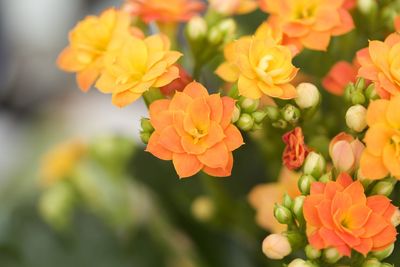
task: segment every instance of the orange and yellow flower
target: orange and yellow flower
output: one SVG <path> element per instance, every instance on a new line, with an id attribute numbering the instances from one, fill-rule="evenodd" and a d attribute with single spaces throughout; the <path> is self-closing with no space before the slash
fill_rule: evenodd
<path id="1" fill-rule="evenodd" d="M 105 11 L 99 16 L 88 16 L 82 21 L 78 23 L 69 35 L 69 46 L 62 51 L 57 61 L 58 66 L 65 71 L 77 73 L 76 77 L 78 85 L 82 91 L 88 91 L 99 76 L 103 65 L 104 56 L 109 49 L 114 39 L 119 35 L 130 34 L 130 16 L 126 13 L 112 8 Z"/>
<path id="2" fill-rule="evenodd" d="M 377 91 L 381 98 L 388 99 L 392 96 L 396 95 L 400 95 L 400 34 L 394 33 L 389 35 L 384 42 L 375 40 L 369 42 L 369 47 L 361 50 L 357 53 L 357 58 L 361 66 L 357 75 L 373 82 Z"/>
<path id="3" fill-rule="evenodd" d="M 331 68 L 329 72 L 324 78 L 322 82 L 323 87 L 329 92 L 335 95 L 339 96 L 343 95 L 346 87 L 350 83 L 356 81 L 359 65 L 356 60 L 352 64 L 346 61 L 339 61 Z"/>
<path id="4" fill-rule="evenodd" d="M 168 38 L 160 34 L 147 37 L 144 40 L 133 36 L 126 36 L 123 41 L 120 48 L 108 53 L 105 59 L 106 63 L 100 77 L 96 83 L 96 86 L 102 93 L 112 93 L 112 102 L 117 106 L 122 107 L 131 103 L 138 99 L 141 95 L 152 87 L 158 88 L 167 85 L 175 79 L 179 77 L 179 69 L 174 65 L 181 55 L 179 52 L 170 50 L 170 43 Z"/>
<path id="5" fill-rule="evenodd" d="M 351 256 L 351 248 L 365 256 L 371 251 L 379 251 L 384 249 L 391 245 L 396 239 L 397 232 L 391 220 L 397 209 L 396 207 L 392 205 L 387 197 L 380 195 L 366 197 L 362 184 L 358 181 L 354 182 L 350 176 L 346 173 L 342 173 L 335 182 L 322 183 L 320 182 L 314 182 L 311 187 L 311 194 L 305 198 L 303 210 L 305 219 L 307 224 L 307 234 L 309 243 L 316 249 L 323 249 L 331 247 L 335 247 L 342 255 Z"/>
<path id="6" fill-rule="evenodd" d="M 330 42 L 331 37 L 344 34 L 352 30 L 354 26 L 352 18 L 348 11 L 344 6 L 344 0 L 278 0 L 274 1 L 264 0 L 259 0 L 261 9 L 270 14 L 270 20 L 275 21 L 282 25 L 283 32 L 290 38 L 299 41 L 304 47 L 315 50 L 326 50 Z"/>
<path id="7" fill-rule="evenodd" d="M 123 9 L 127 11 L 132 15 L 140 17 L 145 23 L 155 22 L 170 23 L 183 22 L 187 21 L 191 18 L 199 13 L 204 10 L 205 6 L 202 1 L 196 0 L 167 0 L 169 1 L 161 0 L 127 0 Z"/>
<path id="8" fill-rule="evenodd" d="M 218 94 L 209 95 L 206 89 L 200 84 L 195 81 L 186 86 L 183 92 L 176 92 L 172 99 L 157 100 L 150 105 L 150 120 L 155 130 L 151 136 L 146 150 L 162 160 L 172 160 L 176 171 L 180 178 L 192 176 L 201 170 L 212 176 L 217 176 L 221 177 L 230 175 L 233 165 L 233 160 L 232 151 L 243 145 L 243 140 L 240 132 L 231 122 L 232 114 L 234 109 L 235 101 L 229 97 L 222 97 Z"/>
<path id="9" fill-rule="evenodd" d="M 361 156 L 360 167 L 362 176 L 368 179 L 380 179 L 390 174 L 392 176 L 400 180 L 400 114 L 399 110 L 400 104 L 400 95 L 398 95 L 389 100 L 381 99 L 371 102 L 368 108 L 366 121 L 369 127 L 364 140 L 366 144 L 366 148 Z"/>
<path id="10" fill-rule="evenodd" d="M 293 170 L 300 168 L 303 164 L 306 157 L 309 152 L 309 150 L 306 145 L 304 141 L 304 136 L 301 127 L 296 127 L 295 129 L 283 135 L 282 139 L 285 144 L 286 145 L 282 156 L 282 160 L 284 164 L 288 169 Z"/>
<path id="11" fill-rule="evenodd" d="M 274 216 L 274 207 L 275 203 L 280 203 L 285 193 L 287 193 L 290 197 L 295 198 L 301 194 L 297 186 L 298 179 L 300 178 L 300 173 L 291 171 L 284 166 L 281 171 L 277 182 L 273 183 L 260 184 L 254 187 L 249 194 L 248 199 L 250 204 L 256 211 L 256 221 L 258 225 L 272 233 L 280 233 L 286 230 L 287 226 L 279 223 Z"/>
<path id="12" fill-rule="evenodd" d="M 226 15 L 243 14 L 249 13 L 255 10 L 258 6 L 256 1 L 254 0 L 209 0 L 210 8 L 211 8 L 222 14 Z"/>

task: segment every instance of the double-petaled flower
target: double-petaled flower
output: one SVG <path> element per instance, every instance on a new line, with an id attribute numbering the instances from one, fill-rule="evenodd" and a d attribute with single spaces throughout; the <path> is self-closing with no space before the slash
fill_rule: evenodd
<path id="1" fill-rule="evenodd" d="M 323 249 L 331 247 L 335 248 L 343 255 L 350 256 L 352 248 L 365 256 L 371 251 L 379 251 L 383 250 L 392 244 L 396 239 L 397 232 L 391 220 L 397 209 L 396 207 L 392 205 L 387 197 L 380 195 L 366 197 L 362 184 L 358 181 L 353 182 L 350 176 L 346 173 L 342 173 L 335 182 L 322 183 L 320 182 L 314 182 L 311 187 L 311 194 L 305 198 L 303 211 L 307 226 L 307 234 L 309 243 L 316 249 Z"/>
<path id="2" fill-rule="evenodd" d="M 283 135 L 282 139 L 286 146 L 283 153 L 282 159 L 284 164 L 288 169 L 292 170 L 300 168 L 303 164 L 306 157 L 308 153 L 308 149 L 304 142 L 304 138 L 301 127 L 296 127 L 295 129 Z"/>
<path id="3" fill-rule="evenodd" d="M 172 99 L 157 100 L 150 105 L 150 120 L 155 130 L 151 136 L 146 150 L 159 158 L 165 160 L 172 160 L 179 177 L 183 178 L 191 176 L 202 170 L 208 174 L 214 176 L 230 176 L 233 165 L 233 160 L 232 151 L 243 145 L 243 140 L 240 132 L 231 122 L 232 115 L 234 108 L 235 102 L 232 98 L 226 97 L 222 97 L 218 94 L 209 95 L 206 89 L 200 84 L 195 81 L 186 86 L 183 92 L 176 92 Z"/>

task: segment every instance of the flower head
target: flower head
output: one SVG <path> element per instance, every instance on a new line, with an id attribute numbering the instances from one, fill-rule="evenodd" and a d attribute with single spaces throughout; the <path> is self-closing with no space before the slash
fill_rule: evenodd
<path id="1" fill-rule="evenodd" d="M 130 34 L 130 16 L 126 13 L 112 8 L 105 11 L 99 16 L 88 16 L 82 21 L 78 23 L 69 35 L 69 46 L 62 51 L 58 58 L 57 63 L 60 68 L 65 71 L 78 73 L 76 77 L 78 85 L 82 91 L 86 91 L 90 89 L 91 85 L 95 82 L 99 75 L 104 63 L 104 56 L 109 49 L 113 40 L 119 35 Z"/>
<path id="2" fill-rule="evenodd" d="M 303 164 L 306 157 L 308 153 L 308 149 L 304 142 L 304 138 L 301 127 L 296 127 L 295 129 L 287 133 L 282 137 L 283 141 L 286 145 L 282 158 L 283 162 L 288 169 L 292 170 L 300 168 Z"/>
<path id="3" fill-rule="evenodd" d="M 290 38 L 298 41 L 306 48 L 317 50 L 326 50 L 332 36 L 341 35 L 348 32 L 354 27 L 352 18 L 348 11 L 343 6 L 344 0 L 278 0 L 274 1 L 264 0 L 260 0 L 260 8 L 272 15 L 269 20 L 273 20 L 282 25 L 283 32 Z"/>
<path id="4" fill-rule="evenodd" d="M 357 72 L 359 67 L 356 61 L 352 64 L 346 61 L 339 61 L 331 68 L 329 72 L 324 78 L 322 82 L 324 88 L 329 92 L 333 94 L 338 96 L 343 95 L 346 87 L 350 82 L 356 82 Z"/>
<path id="5" fill-rule="evenodd" d="M 373 82 L 378 93 L 381 97 L 387 99 L 394 95 L 400 95 L 400 89 L 400 34 L 394 33 L 389 35 L 384 42 L 380 41 L 369 41 L 369 47 L 361 50 L 357 53 L 357 59 L 361 66 L 358 72 L 358 76 L 362 77 Z"/>
<path id="6" fill-rule="evenodd" d="M 161 0 L 127 0 L 125 4 L 124 9 L 133 15 L 141 18 L 144 22 L 149 23 L 154 21 L 158 22 L 167 23 L 183 22 L 188 20 L 200 12 L 205 8 L 204 4 L 198 0 L 171 0 L 167 1 Z"/>
<path id="7" fill-rule="evenodd" d="M 244 14 L 249 13 L 253 11 L 257 8 L 257 4 L 255 0 L 209 0 L 210 7 L 220 13 L 225 15 Z"/>
<path id="8" fill-rule="evenodd" d="M 398 95 L 389 100 L 382 99 L 371 102 L 368 108 L 366 118 L 369 128 L 365 136 L 366 148 L 362 154 L 360 163 L 361 173 L 365 178 L 372 179 L 380 179 L 390 174 L 392 176 L 400 179 L 400 115 L 399 111 L 400 101 L 400 95 Z"/>
<path id="9" fill-rule="evenodd" d="M 292 250 L 291 245 L 287 237 L 281 234 L 271 234 L 265 238 L 262 244 L 262 248 L 263 252 L 268 258 L 273 259 L 282 259 L 286 256 L 290 254 Z"/>
<path id="10" fill-rule="evenodd" d="M 354 139 L 353 136 L 347 134 L 343 132 L 333 138 L 329 146 L 329 153 L 332 159 L 334 167 L 340 172 L 349 172 L 354 170 L 358 168 L 361 155 L 365 147 L 363 143 L 357 139 Z"/>
<path id="11" fill-rule="evenodd" d="M 209 95 L 206 89 L 200 84 L 195 81 L 186 86 L 183 92 L 176 92 L 172 99 L 157 100 L 150 105 L 150 120 L 155 130 L 151 136 L 146 150 L 159 158 L 165 160 L 172 160 L 176 171 L 181 178 L 192 176 L 201 170 L 212 176 L 230 176 L 233 163 L 232 151 L 243 145 L 243 140 L 240 132 L 231 122 L 232 115 L 234 107 L 234 99 L 227 97 L 222 97 L 218 94 Z"/>
<path id="12" fill-rule="evenodd" d="M 366 198 L 362 184 L 358 181 L 353 182 L 352 178 L 346 173 L 342 173 L 335 182 L 329 182 L 325 184 L 320 182 L 316 182 L 312 184 L 310 195 L 306 197 L 303 210 L 305 219 L 307 223 L 307 234 L 309 242 L 315 249 L 323 249 L 331 247 L 335 248 L 343 255 L 350 256 L 352 249 L 364 255 L 372 251 L 380 251 L 391 245 L 396 239 L 396 230 L 394 226 L 390 221 L 397 208 L 392 205 L 386 196 L 377 195 Z"/>
<path id="13" fill-rule="evenodd" d="M 126 36 L 118 49 L 108 53 L 105 60 L 106 64 L 95 86 L 102 92 L 112 94 L 112 102 L 116 105 L 121 107 L 129 104 L 138 99 L 141 95 L 152 87 L 161 87 L 170 83 L 174 80 L 179 77 L 179 69 L 174 65 L 181 55 L 179 52 L 170 50 L 170 43 L 168 38 L 160 34 L 147 37 L 144 40 L 133 36 Z"/>

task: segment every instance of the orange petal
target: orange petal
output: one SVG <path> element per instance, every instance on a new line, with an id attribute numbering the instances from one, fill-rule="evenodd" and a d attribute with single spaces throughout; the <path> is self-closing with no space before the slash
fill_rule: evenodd
<path id="1" fill-rule="evenodd" d="M 193 100 L 186 94 L 182 92 L 177 91 L 174 95 L 170 102 L 169 109 L 172 111 L 182 111 L 186 112 L 186 110 L 188 106 Z"/>
<path id="2" fill-rule="evenodd" d="M 194 175 L 198 172 L 203 168 L 203 166 L 196 156 L 183 153 L 182 154 L 174 153 L 173 156 L 173 164 L 177 173 L 180 178 L 184 178 L 189 177 Z"/>
<path id="3" fill-rule="evenodd" d="M 212 94 L 207 98 L 207 102 L 210 108 L 211 113 L 210 114 L 210 119 L 215 122 L 220 123 L 222 118 L 223 112 L 223 106 L 221 98 L 219 94 Z"/>
<path id="4" fill-rule="evenodd" d="M 351 196 L 352 200 L 351 204 L 353 205 L 357 205 L 360 204 L 365 205 L 366 203 L 366 197 L 364 192 L 364 188 L 360 182 L 358 181 L 356 181 L 354 182 L 345 188 L 343 192 Z"/>
<path id="5" fill-rule="evenodd" d="M 367 206 L 375 213 L 381 215 L 386 211 L 391 204 L 390 205 L 390 201 L 386 196 L 380 195 L 375 195 L 367 198 Z"/>
<path id="6" fill-rule="evenodd" d="M 352 205 L 348 211 L 348 223 L 347 225 L 349 229 L 358 229 L 364 226 L 368 220 L 372 210 L 363 204 Z"/>
<path id="7" fill-rule="evenodd" d="M 213 147 L 206 150 L 204 154 L 198 156 L 198 158 L 205 166 L 213 168 L 224 168 L 227 166 L 229 159 L 229 152 L 226 146 L 223 142 L 220 142 Z"/>
<path id="8" fill-rule="evenodd" d="M 239 70 L 236 65 L 232 64 L 228 62 L 224 62 L 216 69 L 215 73 L 225 81 L 228 82 L 233 83 L 237 81 L 239 76 Z"/>
<path id="9" fill-rule="evenodd" d="M 368 130 L 365 136 L 364 141 L 365 141 L 368 152 L 375 156 L 381 156 L 383 152 L 383 148 L 384 148 L 386 144 L 390 143 L 390 139 L 393 134 L 393 130 L 384 124 L 373 124 Z"/>
<path id="10" fill-rule="evenodd" d="M 133 93 L 129 90 L 125 91 L 118 93 L 112 95 L 112 103 L 117 106 L 119 107 L 123 107 L 135 101 L 142 96 L 140 95 L 142 94 Z"/>
<path id="11" fill-rule="evenodd" d="M 323 239 L 320 235 L 318 231 L 314 231 L 313 233 L 308 236 L 308 240 L 311 245 L 316 249 L 320 250 L 326 248 L 326 247 L 325 243 Z"/>
<path id="12" fill-rule="evenodd" d="M 372 101 L 369 105 L 367 112 L 366 119 L 368 125 L 371 126 L 378 123 L 385 123 L 387 122 L 386 117 L 387 111 L 389 104 L 389 100 L 379 99 L 378 100 Z"/>
<path id="13" fill-rule="evenodd" d="M 283 95 L 282 95 L 278 98 L 283 99 L 292 99 L 297 97 L 297 91 L 295 87 L 291 84 L 290 83 L 286 84 L 279 85 L 279 86 L 283 91 Z"/>
<path id="14" fill-rule="evenodd" d="M 373 155 L 366 150 L 364 150 L 360 160 L 360 169 L 362 176 L 368 179 L 376 180 L 377 179 L 381 179 L 388 175 L 388 171 L 384 164 L 383 165 L 382 157 L 378 157 Z"/>
<path id="15" fill-rule="evenodd" d="M 195 81 L 188 84 L 183 91 L 186 94 L 193 98 L 193 99 L 201 97 L 205 97 L 209 95 L 207 90 L 203 85 Z"/>
<path id="16" fill-rule="evenodd" d="M 307 36 L 301 38 L 302 42 L 302 43 L 305 47 L 310 49 L 317 50 L 326 51 L 330 41 L 330 36 L 329 32 L 317 32 L 313 31 L 306 35 Z"/>
<path id="17" fill-rule="evenodd" d="M 224 141 L 229 151 L 231 151 L 235 150 L 245 143 L 243 143 L 243 139 L 240 131 L 232 124 L 230 124 L 225 130 L 224 132 L 226 137 L 225 137 Z"/>
<path id="18" fill-rule="evenodd" d="M 318 216 L 323 226 L 329 229 L 334 229 L 335 226 L 334 223 L 333 219 L 332 214 L 334 208 L 333 206 L 333 202 L 330 200 L 323 199 L 318 205 L 317 203 L 317 210 Z"/>
<path id="19" fill-rule="evenodd" d="M 175 153 L 183 153 L 184 151 L 181 144 L 181 139 L 179 135 L 177 133 L 173 126 L 169 126 L 165 128 L 160 132 L 159 143 L 162 145 L 167 149 Z"/>
<path id="20" fill-rule="evenodd" d="M 400 95 L 398 96 L 396 96 L 392 97 L 388 105 L 386 113 L 386 118 L 387 120 L 393 128 L 400 129 L 400 114 L 399 110 L 400 104 Z"/>
<path id="21" fill-rule="evenodd" d="M 161 145 L 159 143 L 159 134 L 156 132 L 154 132 L 151 136 L 148 143 L 147 148 L 146 146 L 146 151 L 149 152 L 154 155 L 154 156 L 163 160 L 172 160 L 172 152 L 166 149 Z"/>
<path id="22" fill-rule="evenodd" d="M 300 22 L 292 22 L 285 24 L 282 31 L 290 37 L 299 37 L 304 36 L 309 33 L 310 29 L 307 26 Z"/>
<path id="23" fill-rule="evenodd" d="M 388 226 L 388 224 L 382 216 L 372 212 L 368 220 L 364 226 L 365 231 L 363 235 L 361 236 L 364 238 L 369 238 L 377 234 L 382 231 L 382 230 Z"/>
<path id="24" fill-rule="evenodd" d="M 162 130 L 166 127 L 172 124 L 172 120 L 173 116 L 171 112 L 168 111 L 169 106 L 170 104 L 170 100 L 164 99 L 160 99 L 162 100 L 157 100 L 151 103 L 150 107 L 149 108 L 150 120 L 152 125 L 157 131 L 161 131 Z"/>
<path id="25" fill-rule="evenodd" d="M 161 87 L 166 85 L 170 83 L 174 80 L 178 78 L 179 78 L 179 69 L 175 66 L 170 66 L 165 73 L 158 77 L 156 81 L 154 82 L 153 87 Z"/>
<path id="26" fill-rule="evenodd" d="M 188 109 L 188 113 L 196 128 L 196 129 L 205 131 L 208 129 L 210 122 L 210 115 L 211 111 L 210 108 L 207 103 L 205 98 L 198 98 L 196 99 L 195 99 L 189 104 Z"/>
<path id="27" fill-rule="evenodd" d="M 335 10 L 333 10 L 329 7 L 322 7 L 318 9 L 316 16 L 316 21 L 314 25 L 313 29 L 317 31 L 325 31 L 330 30 L 336 26 L 340 24 L 341 20 L 339 13 Z"/>
<path id="28" fill-rule="evenodd" d="M 254 99 L 258 99 L 262 96 L 262 92 L 261 91 L 258 87 L 256 81 L 254 80 L 249 79 L 242 75 L 240 75 L 239 78 L 238 82 L 238 86 L 239 94 L 246 97 Z"/>
<path id="29" fill-rule="evenodd" d="M 373 250 L 376 248 L 380 248 L 389 246 L 391 244 L 396 240 L 396 236 L 397 234 L 396 229 L 392 226 L 394 225 L 389 225 L 382 231 L 375 236 L 372 237 L 373 245 L 374 249 Z"/>
<path id="30" fill-rule="evenodd" d="M 397 177 L 395 178 L 400 177 L 400 158 L 398 155 L 398 153 L 394 147 L 396 145 L 388 143 L 384 148 L 383 155 L 383 162 L 385 166 L 391 174 L 392 176 Z"/>
<path id="31" fill-rule="evenodd" d="M 226 177 L 231 175 L 231 173 L 233 165 L 233 158 L 232 153 L 229 153 L 228 156 L 228 162 L 226 166 L 219 168 L 212 168 L 208 166 L 204 166 L 204 167 L 203 171 L 212 176 L 219 177 Z"/>
<path id="32" fill-rule="evenodd" d="M 89 68 L 77 73 L 76 79 L 79 87 L 82 91 L 87 92 L 94 83 L 99 76 L 99 71 L 96 69 L 98 68 Z"/>
<path id="33" fill-rule="evenodd" d="M 367 255 L 371 250 L 373 246 L 373 242 L 372 239 L 368 238 L 364 238 L 366 239 L 361 239 L 361 243 L 358 245 L 352 246 L 353 249 L 364 255 L 365 258 Z"/>
<path id="34" fill-rule="evenodd" d="M 337 183 L 344 187 L 345 188 L 351 185 L 353 182 L 352 177 L 347 173 L 344 172 L 340 173 L 337 179 Z"/>
<path id="35" fill-rule="evenodd" d="M 231 124 L 232 116 L 233 111 L 235 106 L 235 102 L 232 98 L 224 96 L 224 97 L 221 98 L 223 107 L 223 112 L 220 124 L 223 129 L 224 129 L 230 125 Z"/>
<path id="36" fill-rule="evenodd" d="M 318 211 L 316 206 L 323 200 L 323 196 L 321 195 L 314 195 L 310 196 L 307 196 L 305 199 L 303 209 L 304 217 L 307 223 L 313 226 L 317 227 L 322 226 L 322 223 L 318 214 Z"/>
<path id="37" fill-rule="evenodd" d="M 209 148 L 220 142 L 225 138 L 225 134 L 223 130 L 220 125 L 213 121 L 212 120 L 208 129 L 208 134 L 204 137 L 202 141 L 203 141 L 207 148 Z"/>
<path id="38" fill-rule="evenodd" d="M 57 60 L 57 64 L 59 68 L 65 71 L 72 72 L 76 72 L 81 71 L 88 65 L 82 63 L 78 61 L 78 56 L 76 52 L 72 49 L 70 47 L 66 47 L 59 55 Z"/>
<path id="39" fill-rule="evenodd" d="M 354 27 L 354 22 L 352 17 L 350 13 L 346 10 L 342 8 L 338 10 L 340 18 L 340 22 L 341 21 L 338 26 L 334 28 L 331 32 L 332 35 L 335 36 L 342 35 L 351 31 Z"/>

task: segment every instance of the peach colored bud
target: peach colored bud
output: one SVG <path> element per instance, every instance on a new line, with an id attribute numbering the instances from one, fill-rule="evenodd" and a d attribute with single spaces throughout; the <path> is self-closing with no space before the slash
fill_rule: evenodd
<path id="1" fill-rule="evenodd" d="M 291 253 L 291 246 L 287 237 L 281 234 L 271 234 L 264 239 L 262 246 L 263 253 L 269 258 L 272 259 L 283 259 L 283 258 Z"/>

